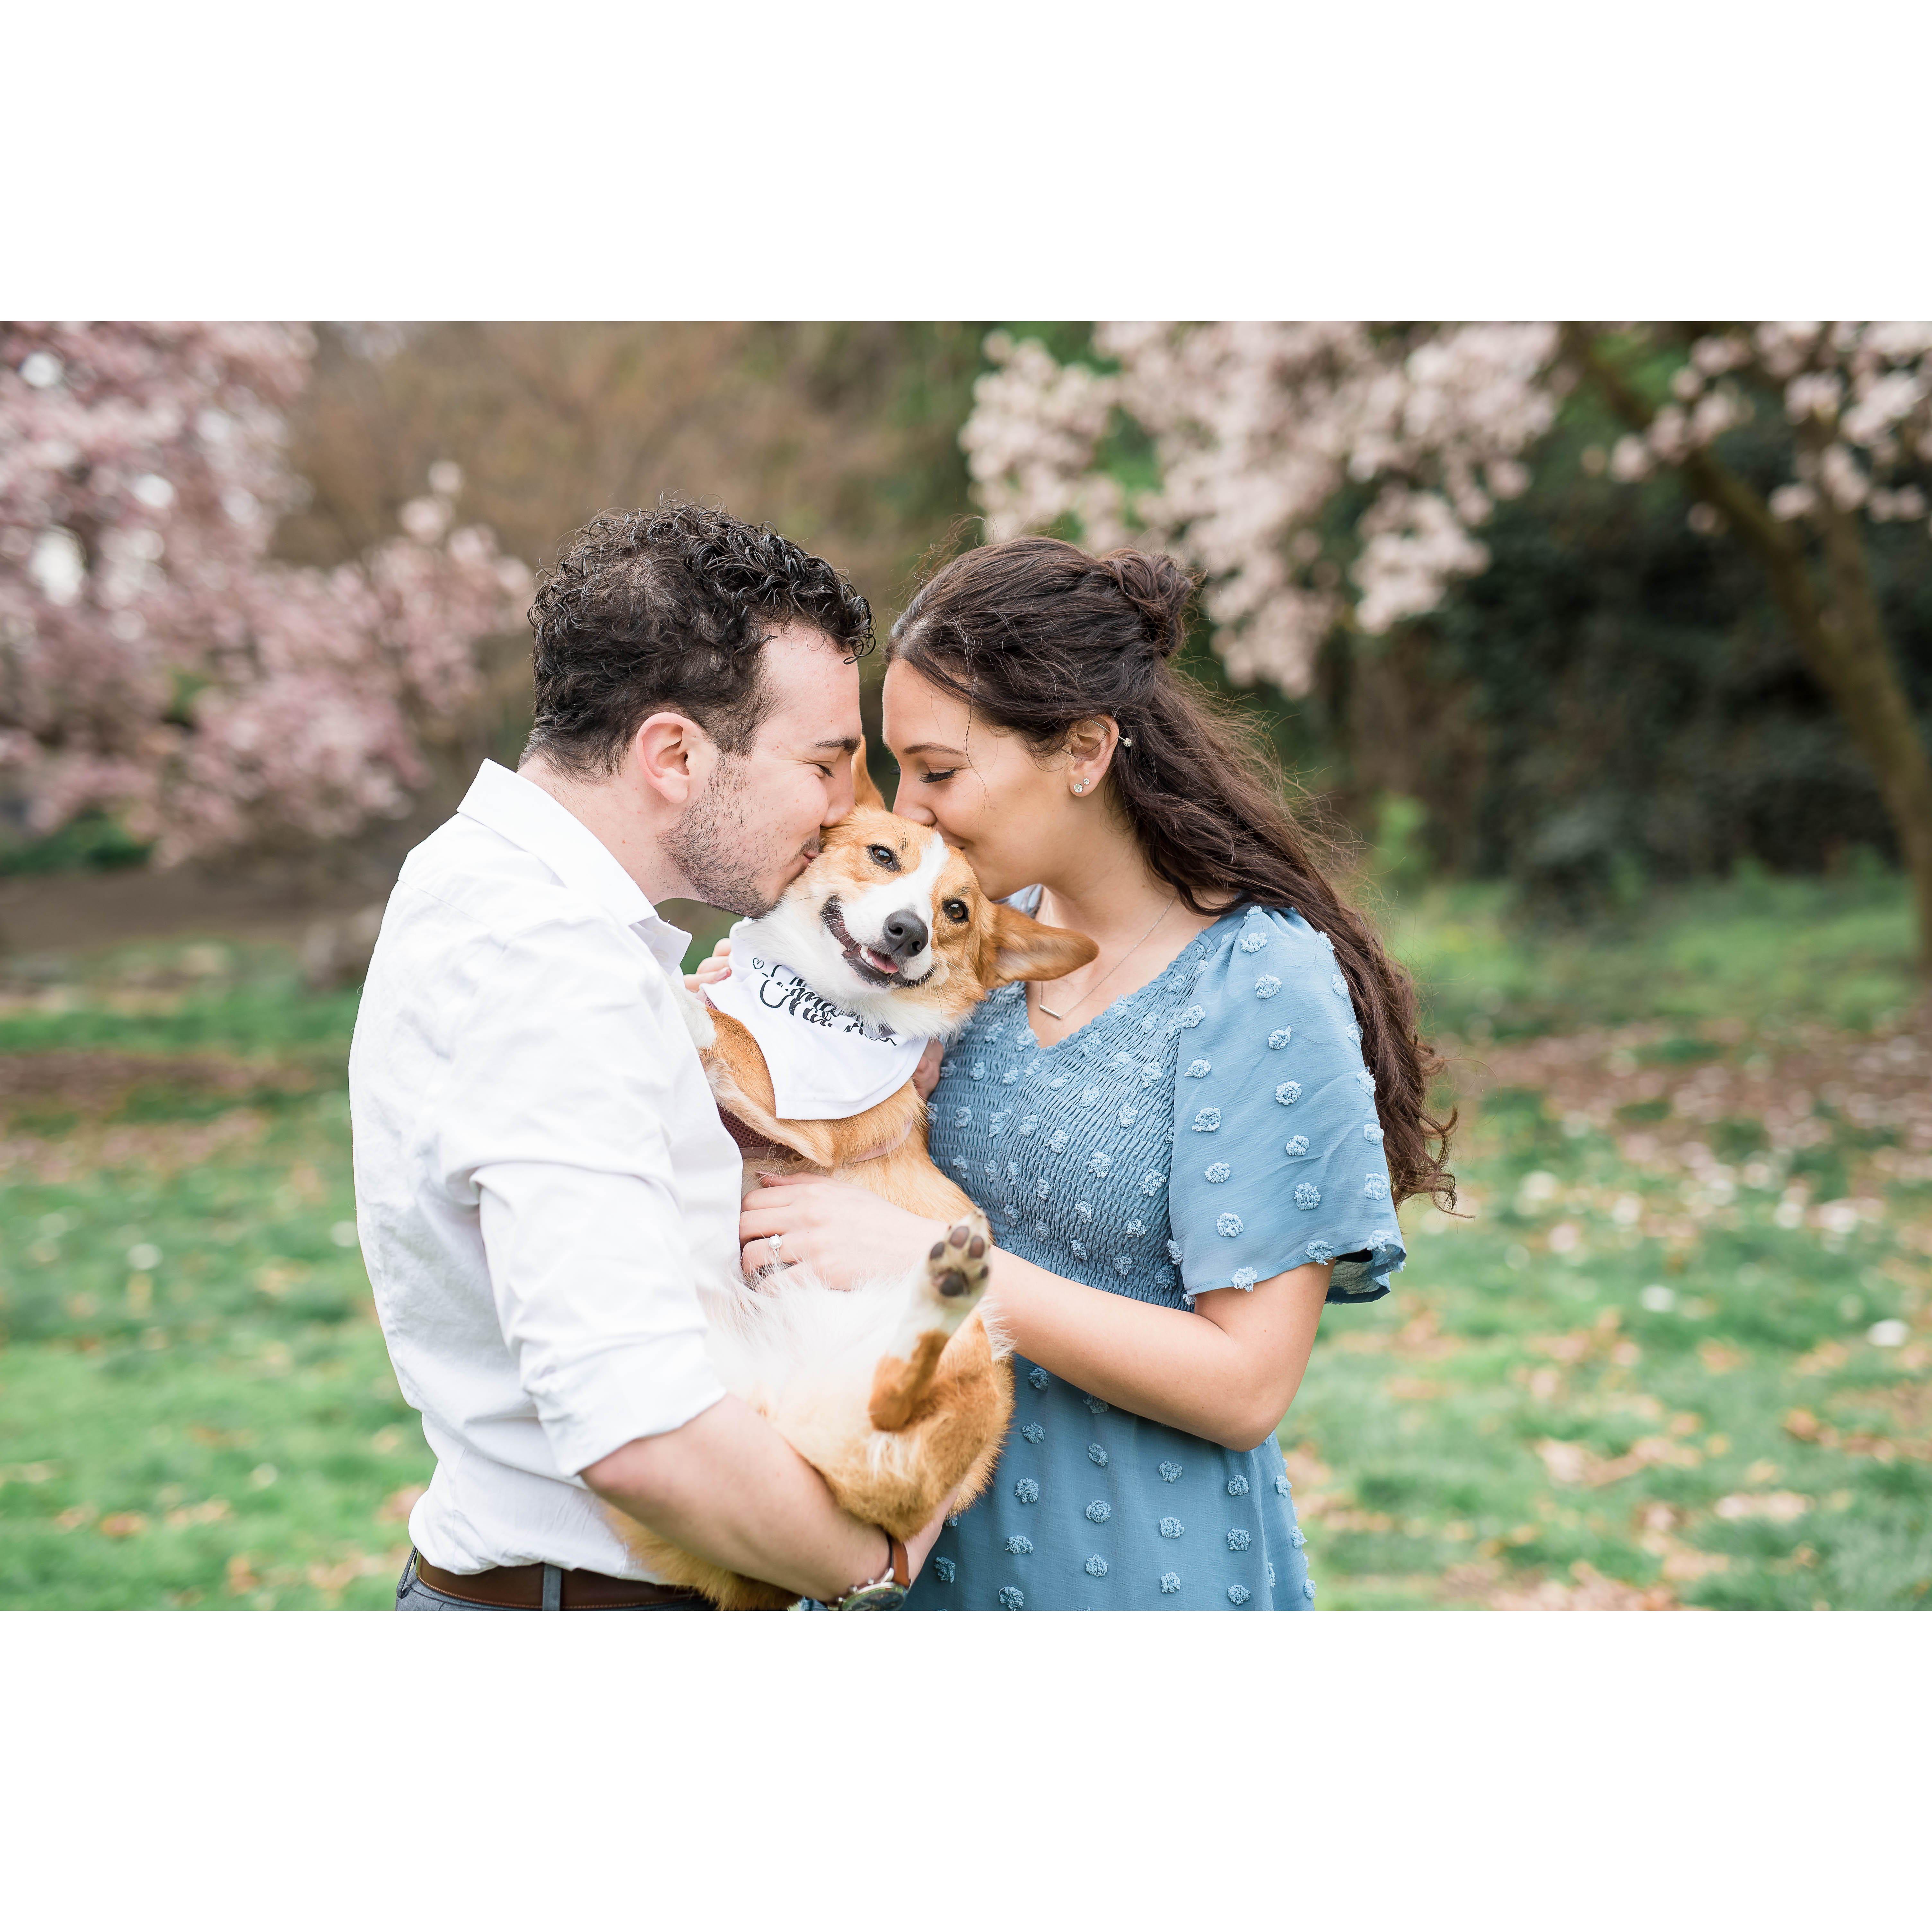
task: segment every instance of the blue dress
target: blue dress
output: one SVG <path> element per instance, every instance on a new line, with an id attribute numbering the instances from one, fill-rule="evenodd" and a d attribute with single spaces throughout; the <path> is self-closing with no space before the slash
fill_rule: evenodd
<path id="1" fill-rule="evenodd" d="M 1293 912 L 1253 908 L 1226 916 L 1198 935 L 1156 978 L 1048 1048 L 1032 1034 L 1024 983 L 1004 987 L 982 1003 L 948 1051 L 932 1102 L 932 1156 L 983 1208 L 1001 1246 L 1057 1274 L 1108 1292 L 1182 1310 L 1210 1288 L 1243 1288 L 1310 1262 L 1334 1262 L 1330 1301 L 1378 1299 L 1405 1258 L 1358 1024 L 1329 940 Z M 1237 1452 L 1122 1411 L 1016 1356 L 1014 1423 L 988 1491 L 944 1530 L 905 1606 L 915 1610 L 1307 1610 L 1315 1598 L 1278 1443 Z"/>

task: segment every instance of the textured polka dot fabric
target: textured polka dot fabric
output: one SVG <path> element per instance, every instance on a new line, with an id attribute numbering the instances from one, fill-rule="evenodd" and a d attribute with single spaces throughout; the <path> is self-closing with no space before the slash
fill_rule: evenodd
<path id="1" fill-rule="evenodd" d="M 1022 985 L 1002 988 L 983 1003 L 947 1053 L 932 1105 L 932 1156 L 986 1210 L 1000 1245 L 1056 1274 L 1113 1293 L 1183 1310 L 1210 1289 L 1241 1289 L 1312 1260 L 1336 1260 L 1330 1301 L 1376 1299 L 1403 1260 L 1367 1075 L 1331 949 L 1296 914 L 1255 910 L 1227 916 L 1202 933 L 1154 980 L 1048 1048 L 1034 1040 Z M 988 1492 L 943 1534 L 907 1606 L 925 1610 L 1307 1610 L 1314 1607 L 1301 1534 L 1277 1444 L 1235 1452 L 1122 1412 L 1025 1360 L 1016 1360 L 1015 1424 Z"/>
<path id="2" fill-rule="evenodd" d="M 926 1610 L 1308 1610 L 1314 1608 L 1305 1552 L 1280 1449 L 1272 1439 L 1251 1453 L 1229 1450 L 1112 1408 L 1096 1422 L 1075 1390 L 1052 1377 L 1042 1389 L 1023 1375 L 1016 1383 L 1016 1423 L 989 1492 L 943 1533 L 905 1607 Z"/>
<path id="3" fill-rule="evenodd" d="M 1170 1218 L 1186 1292 L 1246 1285 L 1311 1261 L 1334 1261 L 1330 1301 L 1372 1300 L 1388 1292 L 1388 1276 L 1404 1260 L 1372 1090 L 1352 1001 L 1330 949 L 1298 914 L 1256 910 L 1240 919 L 1238 941 L 1214 948 L 1202 962 L 1190 998 L 1203 1016 L 1186 1036 L 1208 1072 L 1187 1084 L 1189 1106 L 1215 1116 L 1213 1158 L 1190 1157 L 1179 1136 L 1169 1190 Z"/>

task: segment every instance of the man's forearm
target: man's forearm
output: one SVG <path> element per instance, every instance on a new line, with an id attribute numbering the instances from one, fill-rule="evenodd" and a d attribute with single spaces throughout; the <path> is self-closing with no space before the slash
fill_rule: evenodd
<path id="1" fill-rule="evenodd" d="M 729 1569 L 826 1600 L 882 1574 L 889 1546 L 884 1531 L 859 1522 L 838 1508 L 824 1479 L 761 1417 L 735 1396 L 727 1396 L 675 1431 L 634 1440 L 581 1472 L 592 1491 L 679 1546 Z"/>

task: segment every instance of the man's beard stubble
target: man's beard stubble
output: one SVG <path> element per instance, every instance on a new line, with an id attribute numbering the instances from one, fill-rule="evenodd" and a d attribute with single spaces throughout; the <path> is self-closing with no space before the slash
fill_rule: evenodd
<path id="1" fill-rule="evenodd" d="M 728 755 L 721 759 L 710 782 L 664 835 L 664 850 L 690 885 L 692 896 L 701 903 L 743 917 L 759 918 L 772 910 L 779 894 L 766 883 L 788 856 L 768 835 L 762 848 L 749 829 L 745 815 L 745 790 L 737 771 L 738 760 Z M 803 850 L 815 852 L 817 841 Z"/>

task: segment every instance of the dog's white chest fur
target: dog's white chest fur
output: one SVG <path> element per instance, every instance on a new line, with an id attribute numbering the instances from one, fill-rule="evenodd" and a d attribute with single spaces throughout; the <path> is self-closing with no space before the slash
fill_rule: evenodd
<path id="1" fill-rule="evenodd" d="M 863 1414 L 875 1369 L 883 1357 L 908 1358 L 920 1336 L 937 1330 L 950 1335 L 976 1309 L 986 1326 L 996 1358 L 1010 1353 L 1010 1345 L 979 1294 L 952 1300 L 940 1292 L 935 1270 L 922 1261 L 904 1272 L 834 1291 L 807 1268 L 792 1267 L 753 1283 L 736 1282 L 699 1291 L 707 1322 L 706 1348 L 727 1388 L 791 1431 L 809 1418 L 828 1428 L 848 1426 Z"/>

